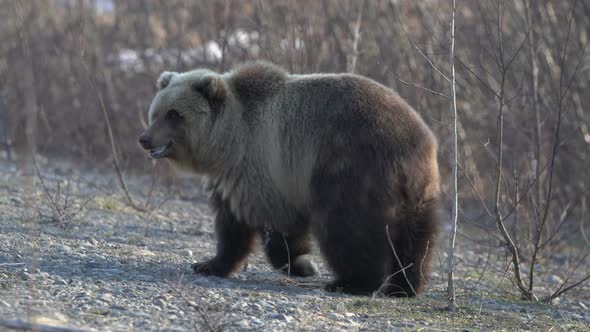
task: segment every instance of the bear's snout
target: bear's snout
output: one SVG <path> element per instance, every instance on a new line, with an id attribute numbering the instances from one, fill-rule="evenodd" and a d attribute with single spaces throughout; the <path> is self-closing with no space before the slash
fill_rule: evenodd
<path id="1" fill-rule="evenodd" d="M 148 136 L 146 134 L 142 134 L 139 138 L 139 142 L 144 149 L 149 149 L 153 148 L 152 143 Z"/>

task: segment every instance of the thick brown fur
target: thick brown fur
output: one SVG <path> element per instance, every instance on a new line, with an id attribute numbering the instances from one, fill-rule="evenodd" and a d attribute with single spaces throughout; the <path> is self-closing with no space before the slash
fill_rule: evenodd
<path id="1" fill-rule="evenodd" d="M 367 78 L 346 74 L 289 75 L 278 67 L 264 63 L 245 64 L 223 75 L 204 70 L 160 78 L 166 83 L 152 104 L 150 115 L 151 126 L 143 137 L 146 150 L 165 144 L 172 146 L 165 156 L 176 164 L 210 176 L 212 180 L 212 205 L 216 211 L 217 255 L 211 260 L 193 265 L 195 272 L 211 275 L 226 276 L 237 269 L 252 249 L 253 238 L 262 233 L 268 258 L 275 268 L 296 275 L 309 276 L 318 270 L 305 256 L 310 250 L 310 234 L 317 238 L 322 253 L 336 277 L 326 288 L 357 294 L 368 294 L 377 291 L 394 296 L 414 296 L 423 292 L 438 224 L 437 213 L 439 182 L 436 139 L 417 113 L 400 97 L 391 90 Z M 165 128 L 167 124 L 156 115 L 174 109 L 178 109 L 186 123 L 174 130 Z M 211 105 L 209 94 L 212 89 L 224 98 Z M 194 82 L 209 82 L 213 74 L 215 86 L 199 84 L 196 89 Z M 161 132 L 186 133 L 184 138 Z M 187 106 L 186 100 L 194 99 L 195 106 Z M 204 114 L 194 121 L 192 113 Z M 170 96 L 184 101 L 177 103 Z"/>

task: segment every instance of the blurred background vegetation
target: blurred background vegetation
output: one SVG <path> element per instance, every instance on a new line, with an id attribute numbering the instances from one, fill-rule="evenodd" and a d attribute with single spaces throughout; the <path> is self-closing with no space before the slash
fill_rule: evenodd
<path id="1" fill-rule="evenodd" d="M 0 156 L 26 165 L 31 150 L 51 160 L 70 161 L 82 167 L 111 171 L 112 151 L 102 110 L 109 115 L 122 169 L 125 173 L 150 171 L 151 166 L 136 140 L 146 124 L 148 107 L 155 92 L 155 81 L 162 70 L 184 71 L 203 66 L 222 72 L 243 61 L 258 59 L 270 60 L 294 73 L 331 72 L 351 72 L 368 76 L 398 91 L 427 121 L 439 138 L 443 193 L 449 190 L 451 128 L 448 73 L 450 1 L 357 0 L 189 1 L 40 0 L 32 1 L 0 0 Z M 510 213 L 510 225 L 538 225 L 542 218 L 548 220 L 547 237 L 557 228 L 569 229 L 566 236 L 587 227 L 590 153 L 590 115 L 587 110 L 589 102 L 590 62 L 585 50 L 590 30 L 590 1 L 516 0 L 512 1 L 480 0 L 457 2 L 456 62 L 459 123 L 459 182 L 461 205 L 460 220 L 484 223 L 490 216 L 482 211 L 494 205 L 499 104 L 503 106 L 504 120 L 501 208 Z M 524 240 L 534 238 L 534 231 L 521 233 Z"/>

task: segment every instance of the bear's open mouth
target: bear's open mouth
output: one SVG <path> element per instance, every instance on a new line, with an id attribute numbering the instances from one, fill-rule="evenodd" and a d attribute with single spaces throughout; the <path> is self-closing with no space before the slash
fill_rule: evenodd
<path id="1" fill-rule="evenodd" d="M 150 149 L 150 155 L 151 157 L 156 159 L 163 158 L 169 155 L 170 149 L 172 145 L 172 141 L 170 141 L 170 142 L 160 147 L 152 149 Z"/>

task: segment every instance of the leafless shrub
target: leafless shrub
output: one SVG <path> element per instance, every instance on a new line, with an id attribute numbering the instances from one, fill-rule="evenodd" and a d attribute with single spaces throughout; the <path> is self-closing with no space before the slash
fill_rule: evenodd
<path id="1" fill-rule="evenodd" d="M 51 215 L 45 215 L 38 205 L 37 208 L 37 213 L 44 219 L 48 219 L 61 225 L 71 224 L 80 214 L 88 203 L 93 198 L 87 198 L 80 201 L 75 199 L 72 194 L 71 187 L 72 182 L 71 179 L 65 181 L 66 188 L 62 187 L 61 181 L 58 181 L 56 190 L 52 192 L 48 187 L 39 169 L 35 154 L 32 152 L 32 158 L 37 177 L 41 184 L 45 198 L 51 211 Z"/>
<path id="2" fill-rule="evenodd" d="M 495 208 L 492 213 L 503 241 L 510 255 L 513 272 L 513 281 L 525 300 L 538 300 L 534 292 L 534 273 L 539 254 L 552 241 L 571 213 L 571 209 L 567 208 L 560 218 L 551 209 L 554 191 L 553 182 L 556 169 L 555 163 L 563 143 L 559 137 L 562 130 L 565 99 L 573 84 L 586 49 L 585 43 L 580 48 L 580 53 L 577 58 L 577 63 L 568 78 L 566 71 L 568 52 L 576 3 L 573 3 L 567 21 L 566 32 L 559 62 L 553 64 L 559 74 L 552 78 L 557 80 L 557 95 L 554 108 L 556 113 L 555 126 L 553 133 L 553 142 L 548 153 L 548 160 L 545 166 L 540 166 L 541 149 L 537 130 L 537 138 L 534 143 L 537 159 L 534 174 L 521 192 L 518 173 L 509 178 L 505 172 L 505 119 L 509 104 L 521 95 L 517 74 L 512 68 L 534 31 L 529 13 L 526 21 L 528 25 L 520 40 L 511 51 L 505 47 L 504 24 L 505 4 L 499 1 L 494 11 L 495 23 L 489 23 L 484 12 L 490 8 L 480 8 L 489 44 L 497 77 L 493 79 L 497 88 L 487 87 L 493 95 L 497 103 L 497 129 L 496 152 L 490 153 L 496 164 L 494 204 Z M 529 195 L 531 187 L 535 187 L 536 198 L 532 198 L 531 217 L 535 222 L 532 226 L 532 235 L 528 243 L 518 243 L 523 241 L 514 240 L 516 234 L 520 233 L 524 230 L 515 227 L 511 233 L 506 226 L 510 216 L 516 211 L 523 208 L 523 199 Z M 553 294 L 543 299 L 550 302 L 561 290 L 573 288 L 588 279 L 587 275 L 577 283 L 572 284 L 570 288 L 564 287 L 565 283 Z M 527 285 L 521 267 L 521 261 L 525 257 L 530 263 Z M 580 261 L 568 275 L 568 279 L 580 266 L 587 255 L 583 255 Z M 493 74 L 486 70 L 482 76 L 472 73 L 481 81 Z M 538 75 L 536 60 L 531 62 L 533 76 Z M 539 77 L 533 77 L 533 95 L 539 94 L 535 82 Z M 509 190 L 512 181 L 516 189 L 511 194 Z M 538 112 L 537 100 L 533 104 L 536 115 Z M 551 227 L 547 226 L 550 218 L 555 218 Z M 528 251 L 522 252 L 522 247 L 529 247 Z M 496 36 L 492 35 L 495 29 Z M 545 197 L 540 193 L 545 192 Z M 530 56 L 536 57 L 534 53 Z"/>

